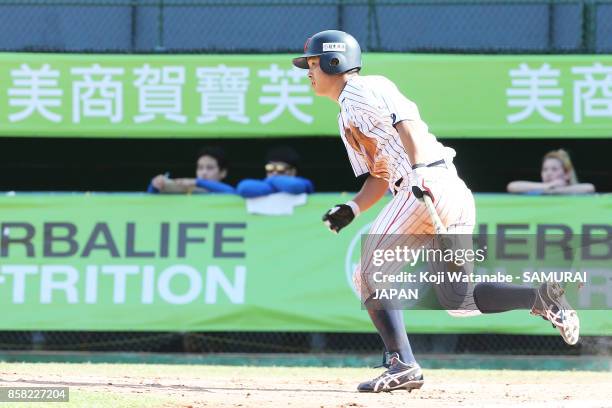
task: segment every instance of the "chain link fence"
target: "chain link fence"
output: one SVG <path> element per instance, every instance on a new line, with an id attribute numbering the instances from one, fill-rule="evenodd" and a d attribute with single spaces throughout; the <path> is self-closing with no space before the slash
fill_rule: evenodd
<path id="1" fill-rule="evenodd" d="M 335 28 L 350 32 L 358 39 L 366 51 L 380 52 L 527 53 L 604 53 L 612 51 L 612 0 L 308 0 L 0 0 L 0 50 L 40 52 L 187 53 L 195 52 L 242 53 L 298 52 L 307 37 L 321 30 Z"/>
<path id="2" fill-rule="evenodd" d="M 316 333 L 294 332 L 193 332 L 186 333 L 174 332 L 76 332 L 54 331 L 37 332 L 21 331 L 2 331 L 0 335 L 0 350 L 78 351 L 175 352 L 204 353 L 304 353 L 361 354 L 382 352 L 383 345 L 378 335 L 374 333 Z M 577 346 L 567 346 L 558 335 L 542 336 L 487 334 L 411 334 L 410 339 L 413 350 L 418 354 L 431 353 L 442 353 L 455 354 L 470 353 L 500 355 L 612 355 L 612 337 L 583 336 Z"/>

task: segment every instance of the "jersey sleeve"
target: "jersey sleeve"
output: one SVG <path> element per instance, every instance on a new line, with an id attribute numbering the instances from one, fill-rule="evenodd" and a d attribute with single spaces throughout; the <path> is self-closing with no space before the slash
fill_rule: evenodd
<path id="1" fill-rule="evenodd" d="M 228 184 L 219 181 L 209 180 L 198 178 L 196 181 L 196 186 L 202 188 L 206 190 L 210 193 L 231 194 L 235 194 L 235 189 Z"/>
<path id="2" fill-rule="evenodd" d="M 392 124 L 395 125 L 399 122 L 406 120 L 415 121 L 421 121 L 420 113 L 416 104 L 404 96 L 394 84 L 391 83 L 390 90 L 387 94 L 383 95 L 383 99 L 390 113 L 391 111 Z"/>
<path id="3" fill-rule="evenodd" d="M 259 197 L 275 193 L 276 192 L 270 184 L 264 180 L 254 179 L 244 179 L 237 184 L 236 190 L 237 194 L 238 194 L 244 198 L 252 198 Z"/>
<path id="4" fill-rule="evenodd" d="M 159 192 L 159 190 L 155 187 L 154 187 L 152 182 L 150 182 L 147 189 L 147 193 L 156 194 L 160 193 Z"/>
<path id="5" fill-rule="evenodd" d="M 339 129 L 342 140 L 345 146 L 350 163 L 355 176 L 358 177 L 369 172 L 366 162 L 363 156 L 357 153 L 354 149 L 348 142 L 346 138 L 345 131 L 345 127 L 344 120 L 341 113 L 338 118 Z"/>
<path id="6" fill-rule="evenodd" d="M 277 192 L 283 192 L 291 194 L 301 194 L 305 193 L 309 194 L 314 191 L 313 185 L 311 181 L 305 178 L 296 176 L 280 175 L 273 176 L 269 176 L 266 180 L 273 188 Z"/>

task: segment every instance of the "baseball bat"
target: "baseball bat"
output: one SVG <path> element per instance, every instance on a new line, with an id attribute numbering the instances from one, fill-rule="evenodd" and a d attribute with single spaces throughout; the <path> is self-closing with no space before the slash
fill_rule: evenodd
<path id="1" fill-rule="evenodd" d="M 447 249 L 454 249 L 453 239 L 447 236 L 448 232 L 444 224 L 438 214 L 433 203 L 432 198 L 417 186 L 413 186 L 412 189 L 413 193 L 418 199 L 422 200 L 431 219 L 436 235 L 438 236 L 440 248 L 444 250 Z M 456 268 L 457 266 L 453 261 L 452 263 Z"/>
<path id="2" fill-rule="evenodd" d="M 442 235 L 447 234 L 447 230 L 439 216 L 436 211 L 432 200 L 430 196 L 422 191 L 418 186 L 412 186 L 412 190 L 414 195 L 419 199 L 421 199 L 424 203 L 431 219 L 436 235 Z"/>

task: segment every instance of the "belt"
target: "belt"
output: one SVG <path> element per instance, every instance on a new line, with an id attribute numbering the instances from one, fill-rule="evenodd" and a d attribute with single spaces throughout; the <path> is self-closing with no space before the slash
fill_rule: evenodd
<path id="1" fill-rule="evenodd" d="M 440 160 L 427 164 L 422 163 L 418 163 L 411 166 L 411 167 L 413 170 L 417 168 L 428 167 L 434 167 L 443 165 L 443 167 L 447 167 L 444 159 L 440 159 Z"/>
<path id="2" fill-rule="evenodd" d="M 446 166 L 446 162 L 443 158 L 439 160 L 435 161 L 428 164 L 420 163 L 410 166 L 413 170 L 417 168 L 426 167 L 436 167 L 441 166 L 439 167 L 449 168 Z M 405 178 L 401 177 L 394 183 L 394 195 L 396 195 L 404 179 Z"/>

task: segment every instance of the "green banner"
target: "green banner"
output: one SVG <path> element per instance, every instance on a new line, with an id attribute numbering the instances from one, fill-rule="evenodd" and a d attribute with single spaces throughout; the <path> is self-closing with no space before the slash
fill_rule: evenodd
<path id="1" fill-rule="evenodd" d="M 328 232 L 320 221 L 321 214 L 331 205 L 348 200 L 347 194 L 315 194 L 291 216 L 247 215 L 244 199 L 232 196 L 63 195 L 29 195 L 0 197 L 0 304 L 3 314 L 0 324 L 1 330 L 44 330 L 315 331 L 365 332 L 374 330 L 352 287 L 351 273 L 359 258 L 360 237 L 386 200 L 364 214 L 338 236 Z M 502 195 L 478 195 L 478 232 L 493 234 L 511 224 L 515 232 L 533 232 L 542 224 L 563 224 L 575 234 L 583 233 L 586 225 L 609 225 L 612 215 L 612 195 L 573 197 L 525 197 Z M 523 311 L 461 319 L 453 318 L 443 311 L 407 311 L 407 324 L 412 332 L 481 332 L 554 334 L 549 325 Z M 612 334 L 612 321 L 609 310 L 580 312 L 583 334 Z M 594 289 L 593 293 L 601 301 L 601 293 Z M 612 308 L 612 299 L 605 299 L 608 305 Z"/>
<path id="2" fill-rule="evenodd" d="M 97 55 L 0 53 L 0 135 L 9 136 L 134 137 L 251 137 L 332 136 L 338 133 L 336 117 L 339 108 L 332 102 L 314 95 L 305 71 L 291 66 L 292 55 Z M 612 125 L 612 56 L 528 56 L 368 54 L 364 56 L 364 75 L 384 75 L 394 81 L 405 95 L 417 103 L 430 131 L 441 137 L 553 137 L 557 138 L 594 137 L 609 138 Z"/>

